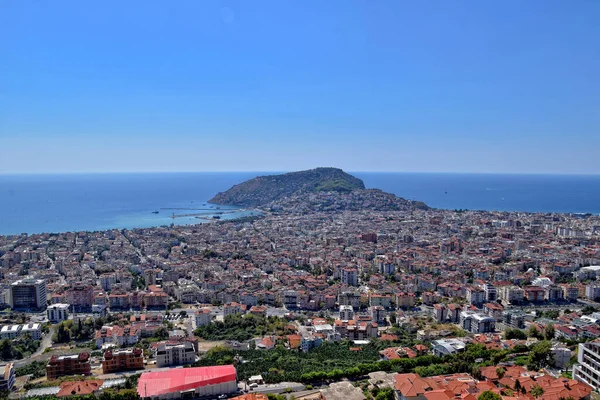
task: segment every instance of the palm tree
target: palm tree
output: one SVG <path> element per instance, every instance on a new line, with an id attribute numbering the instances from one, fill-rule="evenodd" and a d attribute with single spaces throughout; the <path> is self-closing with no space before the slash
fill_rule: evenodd
<path id="1" fill-rule="evenodd" d="M 531 395 L 536 399 L 540 397 L 544 394 L 544 390 L 538 385 L 535 386 L 531 388 Z"/>

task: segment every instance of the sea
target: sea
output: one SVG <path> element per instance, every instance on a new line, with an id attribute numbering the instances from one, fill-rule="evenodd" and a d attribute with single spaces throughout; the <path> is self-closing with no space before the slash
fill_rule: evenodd
<path id="1" fill-rule="evenodd" d="M 197 224 L 217 219 L 224 220 L 245 216 L 255 215 L 255 211 L 208 204 L 208 200 L 218 192 L 226 190 L 233 185 L 265 173 L 249 172 L 192 172 L 184 173 L 43 174 L 0 174 L 0 234 L 4 235 L 75 231 L 94 231 L 119 228 L 141 228 L 177 224 Z M 378 188 L 411 200 L 421 200 L 433 208 L 532 212 L 539 213 L 559 212 L 600 214 L 600 175 L 467 174 L 443 173 L 393 173 L 353 172 L 352 174 L 362 179 L 368 188 Z"/>

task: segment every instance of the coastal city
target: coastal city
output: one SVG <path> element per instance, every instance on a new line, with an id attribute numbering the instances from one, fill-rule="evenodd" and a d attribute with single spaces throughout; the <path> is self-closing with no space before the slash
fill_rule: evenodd
<path id="1" fill-rule="evenodd" d="M 263 207 L 259 216 L 187 226 L 0 236 L 1 307 L 0 388 L 11 398 L 55 397 L 93 395 L 103 399 L 131 398 L 158 399 L 192 398 L 253 400 L 302 399 L 452 400 L 463 399 L 590 399 L 600 387 L 600 261 L 600 217 L 589 214 L 553 214 L 432 209 L 379 191 L 322 191 L 283 198 Z"/>

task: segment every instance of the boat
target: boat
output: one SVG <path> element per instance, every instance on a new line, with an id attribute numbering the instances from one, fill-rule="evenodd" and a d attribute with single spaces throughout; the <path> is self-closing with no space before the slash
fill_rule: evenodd
<path id="1" fill-rule="evenodd" d="M 222 218 L 218 215 L 215 215 L 211 218 L 216 219 L 220 219 Z"/>
<path id="2" fill-rule="evenodd" d="M 152 214 L 159 214 L 159 211 L 153 211 Z"/>

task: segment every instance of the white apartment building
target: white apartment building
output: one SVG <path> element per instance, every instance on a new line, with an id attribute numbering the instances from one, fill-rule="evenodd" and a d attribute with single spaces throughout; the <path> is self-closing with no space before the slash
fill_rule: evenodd
<path id="1" fill-rule="evenodd" d="M 49 321 L 53 323 L 57 323 L 68 319 L 69 315 L 68 316 L 69 304 L 56 303 L 58 304 L 53 304 L 47 307 L 47 316 Z"/>
<path id="2" fill-rule="evenodd" d="M 181 365 L 193 364 L 195 362 L 196 354 L 193 343 L 188 342 L 174 344 L 164 343 L 158 346 L 156 359 L 158 368 Z"/>
<path id="3" fill-rule="evenodd" d="M 600 390 L 600 342 L 579 343 L 578 354 L 578 363 L 573 366 L 573 379 L 586 383 L 594 388 L 595 391 Z"/>
<path id="4" fill-rule="evenodd" d="M 354 318 L 354 311 L 352 306 L 350 305 L 340 305 L 340 320 L 345 321 L 353 320 Z"/>
<path id="5" fill-rule="evenodd" d="M 19 325 L 6 325 L 1 327 L 0 333 L 0 337 L 3 339 L 9 339 L 11 340 L 17 338 L 20 334 L 21 326 Z"/>
<path id="6" fill-rule="evenodd" d="M 481 289 L 477 287 L 468 287 L 466 290 L 466 298 L 469 303 L 475 305 L 482 305 L 485 301 L 485 292 Z"/>
<path id="7" fill-rule="evenodd" d="M 38 323 L 31 323 L 23 325 L 22 324 L 21 331 L 21 335 L 29 334 L 33 340 L 40 340 L 42 335 L 41 325 Z"/>

